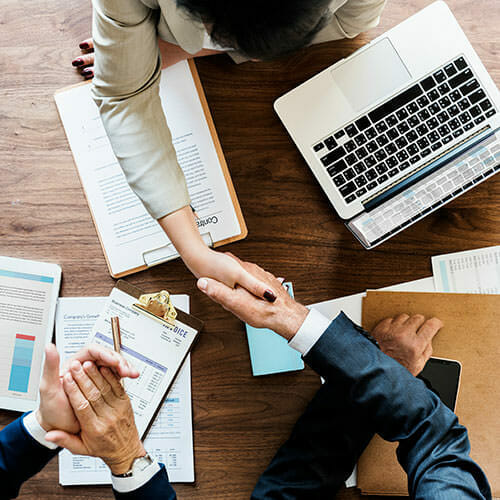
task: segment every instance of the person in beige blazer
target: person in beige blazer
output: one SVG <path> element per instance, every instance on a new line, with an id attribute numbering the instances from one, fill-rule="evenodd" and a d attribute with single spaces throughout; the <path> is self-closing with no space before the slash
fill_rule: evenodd
<path id="1" fill-rule="evenodd" d="M 235 62 L 269 60 L 314 43 L 352 37 L 377 25 L 386 0 L 255 0 L 251 1 L 213 0 L 93 0 L 92 38 L 81 43 L 80 48 L 85 52 L 72 62 L 86 78 L 93 77 L 92 93 L 114 151 L 130 185 L 153 217 L 157 219 L 175 246 L 186 265 L 196 277 L 207 276 L 231 286 L 240 285 L 256 295 L 272 302 L 277 298 L 275 292 L 240 266 L 236 260 L 206 247 L 197 229 L 184 176 L 178 163 L 170 132 L 160 103 L 159 86 L 161 68 L 185 59 L 227 52 Z"/>

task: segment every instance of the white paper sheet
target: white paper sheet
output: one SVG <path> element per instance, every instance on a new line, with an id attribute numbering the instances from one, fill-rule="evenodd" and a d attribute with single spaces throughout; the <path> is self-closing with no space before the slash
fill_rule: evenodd
<path id="1" fill-rule="evenodd" d="M 112 274 L 117 275 L 144 265 L 154 265 L 176 257 L 177 253 L 156 220 L 149 215 L 139 199 L 129 186 L 113 152 L 95 104 L 90 93 L 90 85 L 81 85 L 55 95 L 55 99 L 94 219 L 99 234 L 107 255 Z M 160 90 L 162 104 L 172 135 L 179 163 L 185 175 L 193 206 L 199 216 L 198 227 L 208 245 L 240 234 L 241 230 L 197 91 L 187 62 L 183 61 L 162 71 Z"/>
<path id="2" fill-rule="evenodd" d="M 166 465 L 171 482 L 194 482 L 194 467 L 192 421 L 190 355 L 185 361 L 144 443 L 148 452 L 158 460 Z M 81 298 L 61 298 L 58 305 L 56 320 L 56 341 L 62 360 L 72 355 L 85 345 L 97 319 L 107 300 L 107 297 L 83 297 Z M 73 455 L 64 449 L 59 455 L 59 480 L 62 485 L 93 484 L 111 484 L 109 470 L 100 459 Z M 185 295 L 172 296 L 175 305 L 189 313 L 189 297 Z"/>
<path id="3" fill-rule="evenodd" d="M 356 294 L 314 304 L 307 307 L 313 308 L 318 311 L 332 321 L 340 312 L 344 312 L 352 321 L 360 325 L 362 320 L 362 299 L 366 296 L 366 292 Z M 432 277 L 426 278 L 404 283 L 393 285 L 379 290 L 392 291 L 419 292 L 435 292 L 434 282 Z M 346 482 L 346 487 L 355 487 L 357 484 L 357 467 L 355 467 L 351 475 Z"/>
<path id="4" fill-rule="evenodd" d="M 61 271 L 57 265 L 4 257 L 0 257 L 0 408 L 21 411 L 34 410 L 37 406 L 39 387 L 43 363 L 44 347 L 51 341 L 57 297 L 59 290 Z"/>
<path id="5" fill-rule="evenodd" d="M 500 246 L 494 246 L 479 249 L 436 256 L 432 257 L 432 265 L 436 290 L 446 292 L 455 292 L 485 294 L 500 294 Z"/>

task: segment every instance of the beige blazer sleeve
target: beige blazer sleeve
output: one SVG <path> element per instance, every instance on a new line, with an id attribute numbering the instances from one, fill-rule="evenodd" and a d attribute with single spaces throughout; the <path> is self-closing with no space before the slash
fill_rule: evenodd
<path id="1" fill-rule="evenodd" d="M 333 2 L 331 8 L 332 16 L 330 22 L 316 35 L 313 44 L 345 38 L 353 38 L 361 33 L 377 26 L 379 22 L 381 13 L 386 3 L 386 0 L 342 0 Z"/>
<path id="2" fill-rule="evenodd" d="M 185 178 L 178 163 L 170 132 L 161 105 L 159 94 L 161 63 L 158 46 L 156 25 L 158 12 L 147 7 L 138 0 L 93 0 L 93 36 L 95 48 L 95 75 L 92 86 L 92 93 L 115 154 L 131 187 L 154 218 L 160 218 L 189 204 L 189 198 Z"/>

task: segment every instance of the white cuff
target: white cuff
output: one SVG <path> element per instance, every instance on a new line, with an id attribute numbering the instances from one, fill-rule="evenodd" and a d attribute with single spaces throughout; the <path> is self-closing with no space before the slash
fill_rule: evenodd
<path id="1" fill-rule="evenodd" d="M 45 435 L 48 433 L 41 426 L 38 421 L 36 417 L 35 412 L 31 412 L 24 417 L 23 422 L 24 426 L 30 435 L 40 444 L 52 450 L 59 448 L 55 443 L 49 442 L 45 440 Z"/>
<path id="2" fill-rule="evenodd" d="M 130 477 L 122 478 L 124 477 L 116 477 L 112 474 L 112 481 L 113 487 L 117 492 L 122 493 L 128 493 L 134 491 L 138 489 L 148 482 L 160 469 L 159 463 L 155 460 L 144 469 L 136 474 Z"/>
<path id="3" fill-rule="evenodd" d="M 331 322 L 331 321 L 314 309 L 311 309 L 305 319 L 301 327 L 289 343 L 290 347 L 296 350 L 302 354 L 302 356 L 306 356 L 309 351 L 327 329 Z"/>

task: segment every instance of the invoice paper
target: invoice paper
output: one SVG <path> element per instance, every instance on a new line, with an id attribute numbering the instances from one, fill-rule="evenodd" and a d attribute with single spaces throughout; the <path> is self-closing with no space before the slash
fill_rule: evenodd
<path id="1" fill-rule="evenodd" d="M 146 450 L 158 460 L 166 465 L 171 482 L 194 482 L 194 467 L 192 425 L 191 380 L 190 355 L 188 355 L 171 389 L 144 442 Z M 58 349 L 63 361 L 85 346 L 100 313 L 106 304 L 107 298 L 61 298 L 58 305 L 56 321 L 56 337 Z M 111 484 L 109 468 L 98 458 L 73 455 L 66 449 L 59 453 L 59 480 L 61 485 L 104 484 Z M 185 295 L 176 295 L 171 297 L 175 306 L 189 313 L 189 297 Z"/>
<path id="2" fill-rule="evenodd" d="M 55 99 L 60 115 L 102 244 L 104 248 L 111 274 L 116 277 L 135 269 L 160 263 L 178 256 L 175 249 L 156 220 L 151 217 L 130 187 L 114 154 L 100 118 L 98 110 L 90 94 L 91 85 L 80 85 L 56 94 Z M 189 65 L 185 60 L 162 71 L 160 90 L 162 105 L 171 132 L 179 163 L 185 175 L 193 207 L 199 216 L 198 227 L 207 245 L 239 235 L 242 232 L 217 153 Z"/>
<path id="3" fill-rule="evenodd" d="M 0 257 L 0 408 L 21 411 L 33 410 L 37 407 L 38 393 L 44 355 L 44 347 L 51 341 L 57 298 L 59 289 L 61 270 L 59 266 L 55 265 L 5 257 Z"/>
<path id="4" fill-rule="evenodd" d="M 500 246 L 494 246 L 479 249 L 436 256 L 432 257 L 432 265 L 436 290 L 446 292 L 454 292 L 484 294 L 500 294 Z"/>

